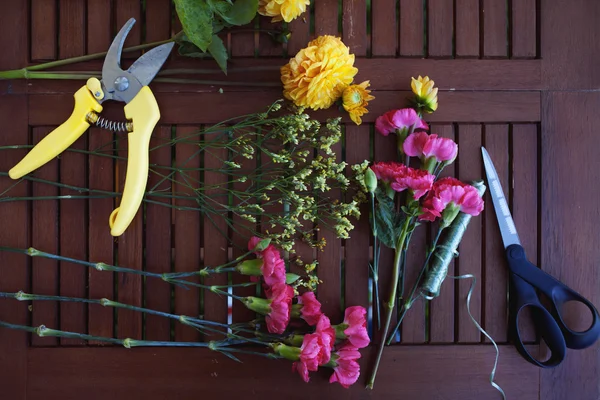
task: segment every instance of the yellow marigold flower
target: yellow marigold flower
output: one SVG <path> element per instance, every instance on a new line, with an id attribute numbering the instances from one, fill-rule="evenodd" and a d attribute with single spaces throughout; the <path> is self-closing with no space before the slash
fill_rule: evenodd
<path id="1" fill-rule="evenodd" d="M 416 80 L 414 77 L 411 80 L 411 86 L 412 90 L 416 97 L 417 102 L 425 111 L 429 113 L 433 112 L 437 109 L 438 103 L 437 98 L 438 88 L 434 88 L 434 81 L 427 76 L 423 78 L 424 77 L 419 76 Z"/>
<path id="2" fill-rule="evenodd" d="M 344 90 L 353 80 L 358 71 L 353 65 L 355 59 L 354 55 L 349 53 L 349 49 L 340 39 L 333 36 L 325 35 L 317 38 L 309 43 L 307 47 L 299 51 L 294 58 L 290 59 L 290 62 L 281 68 L 281 78 L 284 88 L 283 94 L 288 99 L 293 101 L 298 107 L 309 107 L 315 110 L 328 108 L 341 97 Z"/>
<path id="3" fill-rule="evenodd" d="M 281 21 L 290 22 L 306 11 L 306 7 L 310 4 L 310 0 L 260 0 L 258 11 L 263 16 L 273 17 L 271 22 L 276 22 Z"/>
<path id="4" fill-rule="evenodd" d="M 348 86 L 344 91 L 342 96 L 344 109 L 348 112 L 352 121 L 359 125 L 362 123 L 361 116 L 368 113 L 367 106 L 368 106 L 368 102 L 376 98 L 370 94 L 371 91 L 366 88 L 370 86 L 369 81 L 365 81 L 357 85 L 356 84 Z"/>

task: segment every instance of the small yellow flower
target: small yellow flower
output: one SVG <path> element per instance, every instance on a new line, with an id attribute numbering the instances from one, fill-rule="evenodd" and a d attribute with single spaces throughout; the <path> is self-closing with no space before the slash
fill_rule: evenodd
<path id="1" fill-rule="evenodd" d="M 343 93 L 343 107 L 349 114 L 352 121 L 359 125 L 362 123 L 361 116 L 368 113 L 367 106 L 368 106 L 368 102 L 376 98 L 370 94 L 371 91 L 366 88 L 370 86 L 369 81 L 365 81 L 360 84 L 351 85 L 346 88 Z"/>
<path id="2" fill-rule="evenodd" d="M 433 112 L 437 109 L 438 103 L 437 98 L 438 88 L 434 88 L 434 81 L 427 76 L 423 78 L 420 76 L 416 79 L 413 77 L 411 81 L 411 86 L 412 90 L 416 97 L 417 102 L 425 111 L 429 113 Z"/>
<path id="3" fill-rule="evenodd" d="M 281 68 L 281 78 L 284 88 L 283 94 L 288 99 L 293 101 L 298 107 L 309 107 L 315 110 L 328 108 L 341 97 L 344 90 L 353 80 L 358 71 L 353 65 L 355 59 L 354 55 L 349 53 L 349 48 L 338 38 L 328 35 L 323 35 L 308 43 L 307 47 L 299 51 L 294 58 L 290 59 L 290 62 Z"/>
<path id="4" fill-rule="evenodd" d="M 273 17 L 271 22 L 276 22 L 281 21 L 290 22 L 306 11 L 306 7 L 310 4 L 310 0 L 260 0 L 259 4 L 258 13 L 264 16 Z"/>

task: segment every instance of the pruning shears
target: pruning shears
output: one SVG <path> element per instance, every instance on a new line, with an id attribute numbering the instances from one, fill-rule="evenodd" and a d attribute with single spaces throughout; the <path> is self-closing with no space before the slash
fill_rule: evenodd
<path id="1" fill-rule="evenodd" d="M 92 124 L 115 131 L 128 132 L 128 156 L 126 177 L 120 206 L 113 211 L 109 218 L 110 232 L 112 236 L 120 236 L 128 227 L 139 209 L 147 185 L 149 160 L 149 142 L 154 128 L 160 117 L 159 107 L 151 90 L 148 86 L 167 59 L 175 43 L 163 44 L 145 53 L 132 64 L 128 70 L 121 69 L 120 64 L 122 50 L 125 39 L 135 23 L 135 19 L 131 18 L 121 29 L 114 39 L 108 51 L 103 64 L 101 81 L 93 76 L 74 94 L 75 106 L 71 116 L 61 125 L 46 136 L 15 166 L 8 172 L 11 179 L 18 179 L 47 163 L 71 146 Z M 113 122 L 98 116 L 103 109 L 102 102 L 112 100 L 126 103 L 124 111 L 127 122 Z"/>

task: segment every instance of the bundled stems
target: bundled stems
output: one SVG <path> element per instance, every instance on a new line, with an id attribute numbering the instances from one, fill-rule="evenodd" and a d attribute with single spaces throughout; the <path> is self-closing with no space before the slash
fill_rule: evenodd
<path id="1" fill-rule="evenodd" d="M 395 248 L 395 254 L 392 278 L 391 279 L 391 285 L 390 294 L 387 302 L 384 303 L 385 311 L 385 322 L 382 331 L 382 337 L 378 346 L 378 350 L 374 367 L 367 384 L 367 389 L 372 389 L 385 345 L 385 339 L 391 323 L 392 314 L 395 306 L 398 283 L 402 259 L 403 250 L 408 233 L 410 224 L 412 219 L 407 217 L 402 227 L 401 233 Z"/>
<path id="2" fill-rule="evenodd" d="M 412 306 L 416 299 L 414 296 L 419 286 L 419 284 L 426 270 L 432 255 L 435 250 L 441 234 L 445 228 L 441 227 L 438 231 L 431 247 L 427 254 L 426 258 L 419 274 L 412 288 L 407 300 L 403 302 L 401 312 L 396 325 L 392 332 L 387 336 L 386 345 L 390 345 L 396 333 L 399 329 L 404 318 L 407 312 Z"/>

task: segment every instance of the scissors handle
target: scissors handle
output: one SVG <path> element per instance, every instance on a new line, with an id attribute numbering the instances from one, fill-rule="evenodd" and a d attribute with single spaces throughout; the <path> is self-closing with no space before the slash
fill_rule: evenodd
<path id="1" fill-rule="evenodd" d="M 514 343 L 518 351 L 525 359 L 533 364 L 543 368 L 550 368 L 559 365 L 565 357 L 567 348 L 565 339 L 559 326 L 552 315 L 548 311 L 540 302 L 535 289 L 528 283 L 516 274 L 511 274 L 511 313 L 509 330 Z M 530 309 L 536 331 L 544 341 L 548 347 L 551 353 L 549 358 L 545 361 L 541 361 L 531 355 L 523 343 L 519 329 L 519 319 L 525 309 Z"/>
<path id="2" fill-rule="evenodd" d="M 590 347 L 597 341 L 600 336 L 600 317 L 597 310 L 592 303 L 578 293 L 543 271 L 528 261 L 523 248 L 519 245 L 511 245 L 506 250 L 507 257 L 510 269 L 513 274 L 518 276 L 532 286 L 538 289 L 546 296 L 550 299 L 552 306 L 550 310 L 555 321 L 561 330 L 568 348 L 579 349 Z M 579 332 L 571 330 L 564 322 L 561 312 L 565 304 L 570 301 L 575 301 L 583 304 L 588 308 L 592 315 L 592 322 L 590 327 L 586 331 Z"/>

